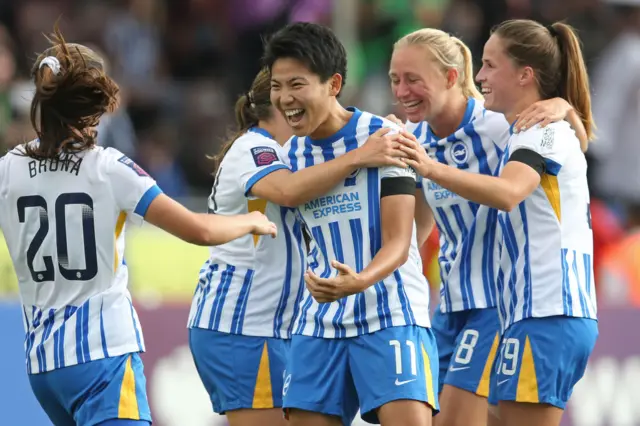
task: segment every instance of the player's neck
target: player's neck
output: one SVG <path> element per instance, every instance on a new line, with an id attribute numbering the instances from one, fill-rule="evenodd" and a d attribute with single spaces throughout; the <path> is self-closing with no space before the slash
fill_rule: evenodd
<path id="1" fill-rule="evenodd" d="M 331 109 L 327 118 L 313 133 L 309 135 L 312 140 L 319 140 L 332 136 L 344 128 L 351 118 L 353 114 L 353 112 L 347 110 L 336 100 L 334 105 Z"/>
<path id="2" fill-rule="evenodd" d="M 283 146 L 291 136 L 290 131 L 288 131 L 285 133 L 281 130 L 282 126 L 279 126 L 274 122 L 270 120 L 260 120 L 258 123 L 258 127 L 268 132 L 274 139 L 279 145 Z"/>
<path id="3" fill-rule="evenodd" d="M 509 110 L 504 112 L 505 117 L 510 124 L 514 123 L 517 119 L 519 114 L 536 102 L 541 101 L 540 97 L 537 92 L 533 92 L 529 93 L 526 93 L 521 96 Z"/>
<path id="4" fill-rule="evenodd" d="M 447 137 L 455 132 L 460 126 L 465 116 L 468 100 L 464 95 L 460 94 L 451 100 L 443 111 L 436 117 L 429 121 L 429 124 L 435 136 L 439 139 Z"/>

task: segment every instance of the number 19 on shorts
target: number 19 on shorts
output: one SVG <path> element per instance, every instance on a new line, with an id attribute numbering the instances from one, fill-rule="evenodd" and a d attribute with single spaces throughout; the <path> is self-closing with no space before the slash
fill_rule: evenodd
<path id="1" fill-rule="evenodd" d="M 515 338 L 505 338 L 503 341 L 500 353 L 500 362 L 496 363 L 496 373 L 511 376 L 515 374 L 517 369 L 520 346 L 520 341 Z"/>

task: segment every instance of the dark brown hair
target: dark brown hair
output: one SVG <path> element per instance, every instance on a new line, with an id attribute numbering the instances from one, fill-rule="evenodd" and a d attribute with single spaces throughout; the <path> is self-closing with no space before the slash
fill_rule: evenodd
<path id="1" fill-rule="evenodd" d="M 592 116 L 589 80 L 579 40 L 573 28 L 566 24 L 558 22 L 546 27 L 539 23 L 531 20 L 509 20 L 500 24 L 493 29 L 492 33 L 498 36 L 504 41 L 507 53 L 518 66 L 528 66 L 533 69 L 542 99 L 549 99 L 555 97 L 560 97 L 566 100 L 580 116 L 589 139 L 594 138 L 595 124 Z"/>
<path id="2" fill-rule="evenodd" d="M 40 54 L 32 67 L 31 75 L 35 84 L 35 92 L 31 104 L 30 116 L 32 125 L 38 136 L 39 144 L 26 144 L 24 155 L 37 159 L 57 158 L 62 154 L 75 154 L 94 147 L 97 133 L 94 129 L 103 114 L 115 111 L 118 101 L 118 85 L 104 72 L 104 63 L 101 57 L 87 47 L 79 44 L 66 43 L 56 23 L 53 34 L 47 37 L 52 46 Z M 59 63 L 59 71 L 53 66 L 49 62 Z M 53 57 L 44 62 L 47 57 Z"/>
<path id="3" fill-rule="evenodd" d="M 219 154 L 214 157 L 217 169 L 225 156 L 235 141 L 252 127 L 258 126 L 259 121 L 271 118 L 272 114 L 270 96 L 271 83 L 270 80 L 270 73 L 267 68 L 263 68 L 256 76 L 253 81 L 250 90 L 238 98 L 235 105 L 235 122 L 236 128 L 222 148 Z"/>

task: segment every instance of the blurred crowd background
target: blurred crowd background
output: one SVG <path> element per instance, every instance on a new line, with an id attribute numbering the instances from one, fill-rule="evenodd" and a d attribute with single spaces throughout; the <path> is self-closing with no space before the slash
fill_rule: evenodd
<path id="1" fill-rule="evenodd" d="M 508 18 L 532 18 L 546 24 L 562 19 L 578 28 L 589 70 L 598 138 L 588 152 L 595 251 L 595 272 L 600 306 L 607 312 L 640 313 L 640 75 L 640 0 L 0 0 L 0 152 L 33 137 L 28 114 L 32 88 L 29 75 L 34 58 L 48 45 L 42 34 L 50 33 L 57 18 L 67 40 L 87 44 L 105 55 L 110 73 L 121 86 L 124 101 L 119 111 L 103 119 L 99 128 L 99 144 L 114 147 L 133 158 L 155 178 L 164 191 L 194 209 L 204 211 L 212 182 L 212 162 L 206 157 L 216 153 L 233 125 L 233 104 L 237 96 L 246 91 L 259 68 L 264 36 L 290 21 L 312 21 L 332 26 L 349 50 L 349 76 L 342 102 L 382 115 L 393 113 L 400 116 L 391 96 L 387 74 L 392 45 L 401 36 L 420 27 L 437 27 L 456 35 L 470 46 L 478 63 L 491 27 Z M 207 251 L 188 247 L 167 236 L 145 229 L 131 235 L 127 259 L 132 271 L 132 288 L 136 301 L 151 312 L 170 303 L 176 314 L 180 339 L 185 339 L 186 308 L 197 280 L 197 271 L 207 256 Z M 3 246 L 0 250 L 0 298 L 16 302 L 16 288 L 10 260 Z M 423 249 L 425 271 L 435 289 L 440 281 L 434 255 L 438 237 L 434 235 Z M 622 426 L 640 424 L 640 410 L 631 404 L 631 413 L 611 424 Z M 599 425 L 599 417 L 585 417 L 579 425 Z M 153 342 L 154 325 L 145 323 L 142 312 L 143 326 Z M 640 358 L 634 356 L 634 369 L 640 382 Z M 208 425 L 195 421 L 180 424 Z"/>
<path id="2" fill-rule="evenodd" d="M 206 156 L 216 153 L 233 124 L 233 103 L 238 95 L 246 91 L 260 66 L 263 38 L 288 21 L 313 21 L 333 26 L 349 50 L 349 78 L 343 102 L 383 115 L 397 111 L 391 98 L 387 74 L 393 41 L 419 27 L 439 27 L 462 38 L 471 48 L 477 61 L 481 59 L 482 48 L 492 26 L 507 18 L 531 18 L 547 23 L 565 19 L 579 30 L 591 77 L 598 138 L 589 151 L 590 171 L 598 275 L 614 275 L 599 281 L 602 303 L 640 305 L 640 273 L 636 264 L 620 265 L 638 253 L 632 231 L 640 222 L 640 98 L 640 0 L 175 0 L 0 0 L 0 145 L 5 149 L 33 137 L 28 117 L 32 86 L 29 76 L 34 57 L 48 45 L 43 35 L 49 33 L 57 18 L 67 39 L 84 43 L 103 53 L 123 92 L 123 106 L 117 113 L 104 118 L 99 129 L 100 144 L 120 149 L 143 166 L 169 195 L 182 199 L 189 207 L 201 209 L 212 182 L 212 163 Z M 623 251 L 607 257 L 609 245 Z M 605 263 L 612 263 L 604 272 L 598 268 Z"/>

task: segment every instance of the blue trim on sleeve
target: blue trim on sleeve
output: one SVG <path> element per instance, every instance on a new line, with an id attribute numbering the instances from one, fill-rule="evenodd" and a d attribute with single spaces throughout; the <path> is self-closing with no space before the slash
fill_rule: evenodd
<path id="1" fill-rule="evenodd" d="M 134 210 L 134 213 L 142 217 L 145 216 L 149 206 L 154 199 L 159 195 L 164 192 L 156 185 L 151 186 L 141 198 L 138 203 Z"/>
<path id="2" fill-rule="evenodd" d="M 416 181 L 416 189 L 422 189 L 423 187 L 422 178 L 420 178 L 420 179 Z"/>
<path id="3" fill-rule="evenodd" d="M 262 169 L 254 174 L 247 182 L 245 186 L 245 196 L 247 196 L 254 185 L 261 179 L 267 175 L 278 170 L 283 169 L 290 169 L 283 164 L 275 164 Z"/>
<path id="4" fill-rule="evenodd" d="M 553 176 L 557 176 L 561 169 L 562 165 L 550 159 L 546 158 L 545 157 L 546 173 Z"/>

